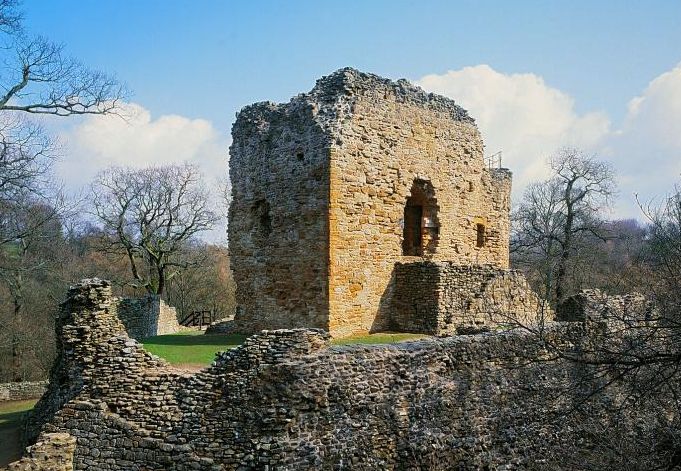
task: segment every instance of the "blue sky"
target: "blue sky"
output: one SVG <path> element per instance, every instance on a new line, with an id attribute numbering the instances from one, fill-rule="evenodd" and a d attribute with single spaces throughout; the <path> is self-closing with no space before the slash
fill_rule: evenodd
<path id="1" fill-rule="evenodd" d="M 681 116 L 681 68 L 681 1 L 367 1 L 137 1 L 54 1 L 24 0 L 27 29 L 65 44 L 69 52 L 89 65 L 116 74 L 133 91 L 129 99 L 147 114 L 140 127 L 151 126 L 162 137 L 165 116 L 171 118 L 173 132 L 204 132 L 206 153 L 189 157 L 204 160 L 223 158 L 206 168 L 212 173 L 226 162 L 229 129 L 237 111 L 248 103 L 265 100 L 282 101 L 311 88 L 317 78 L 347 65 L 395 79 L 405 77 L 433 91 L 454 96 L 478 118 L 487 143 L 508 152 L 511 167 L 519 177 L 517 191 L 533 178 L 542 175 L 540 168 L 524 171 L 552 151 L 552 146 L 574 143 L 605 156 L 622 169 L 623 197 L 617 215 L 635 215 L 630 194 L 670 185 L 679 180 L 681 152 L 673 135 L 655 154 L 663 168 L 639 188 L 633 187 L 638 159 L 631 149 L 647 152 L 646 141 L 660 140 L 658 128 L 632 134 L 631 129 L 644 127 L 636 119 L 667 121 Z M 73 154 L 92 152 L 116 160 L 99 148 L 88 148 L 96 139 L 95 124 L 78 121 L 62 124 L 66 150 L 72 148 Z M 554 115 L 563 115 L 563 124 L 547 133 L 551 136 L 528 143 L 510 139 L 510 134 L 536 134 L 536 128 L 554 120 Z M 534 108 L 546 114 L 518 124 L 515 117 L 530 114 Z M 666 77 L 647 99 L 652 80 Z M 643 97 L 641 110 L 631 110 L 635 97 Z M 472 93 L 483 86 L 483 97 Z M 90 130 L 90 138 L 83 138 L 81 133 Z M 156 157 L 142 155 L 139 161 Z"/>

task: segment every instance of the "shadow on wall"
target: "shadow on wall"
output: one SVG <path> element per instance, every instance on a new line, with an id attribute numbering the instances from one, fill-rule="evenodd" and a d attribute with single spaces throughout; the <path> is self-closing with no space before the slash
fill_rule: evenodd
<path id="1" fill-rule="evenodd" d="M 386 331 L 418 333 L 433 335 L 469 334 L 520 325 L 537 324 L 539 313 L 545 313 L 539 318 L 553 318 L 553 313 L 544 311 L 544 303 L 532 290 L 521 273 L 488 265 L 462 265 L 449 261 L 419 260 L 421 261 L 398 262 L 394 265 L 390 281 L 381 298 L 377 315 L 370 332 Z"/>
<path id="2" fill-rule="evenodd" d="M 390 280 L 380 299 L 378 312 L 371 329 L 371 333 L 385 331 L 417 333 L 422 333 L 430 335 L 437 335 L 441 333 L 438 329 L 439 298 L 438 289 L 439 272 L 436 265 L 425 260 L 417 262 L 397 262 L 393 267 Z"/>
<path id="3" fill-rule="evenodd" d="M 370 333 L 384 332 L 392 330 L 391 316 L 392 304 L 396 281 L 396 272 L 394 266 L 393 268 L 390 280 L 380 299 L 378 309 L 370 330 Z"/>

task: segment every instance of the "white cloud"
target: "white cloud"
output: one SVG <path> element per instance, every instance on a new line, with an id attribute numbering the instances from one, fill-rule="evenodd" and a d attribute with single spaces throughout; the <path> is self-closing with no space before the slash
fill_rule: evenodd
<path id="1" fill-rule="evenodd" d="M 638 194 L 642 202 L 667 194 L 681 179 L 681 64 L 653 79 L 642 93 L 629 101 L 627 113 L 619 129 L 611 130 L 609 117 L 601 112 L 578 114 L 575 110 L 573 98 L 561 90 L 548 86 L 541 77 L 534 74 L 503 74 L 486 65 L 480 65 L 438 75 L 427 75 L 416 82 L 425 89 L 451 97 L 467 109 L 476 120 L 486 143 L 488 154 L 502 149 L 505 165 L 514 170 L 514 201 L 517 201 L 527 183 L 545 178 L 548 173 L 546 158 L 560 147 L 567 145 L 593 152 L 612 162 L 618 174 L 621 194 L 614 211 L 614 217 L 642 217 L 633 194 Z"/>
<path id="2" fill-rule="evenodd" d="M 656 146 L 671 149 L 681 149 L 681 63 L 673 69 L 662 74 L 650 82 L 643 94 L 632 99 L 628 105 L 628 113 L 622 130 L 622 134 L 645 134 L 647 138 L 655 140 Z"/>
<path id="3" fill-rule="evenodd" d="M 574 100 L 567 94 L 546 84 L 542 78 L 534 74 L 503 74 L 486 65 L 479 65 L 437 75 L 427 75 L 416 82 L 426 90 L 450 97 L 470 112 L 471 116 L 475 118 L 486 145 L 486 153 L 491 154 L 499 150 L 503 151 L 504 165 L 514 170 L 514 198 L 519 197 L 525 186 L 530 182 L 545 178 L 548 174 L 547 157 L 561 147 L 567 145 L 588 149 L 594 148 L 609 131 L 609 119 L 602 113 L 591 113 L 580 115 L 574 110 Z"/>
<path id="4" fill-rule="evenodd" d="M 117 116 L 88 116 L 69 128 L 62 129 L 59 135 L 63 150 L 63 158 L 58 162 L 57 171 L 69 189 L 76 190 L 87 187 L 98 172 L 112 165 L 139 167 L 186 162 L 194 163 L 202 170 L 207 185 L 217 194 L 219 185 L 227 179 L 229 135 L 217 131 L 209 120 L 193 119 L 177 115 L 164 115 L 154 119 L 148 110 L 138 104 L 128 103 L 122 109 L 125 119 Z M 224 228 L 220 228 L 217 233 L 210 236 L 211 240 L 224 238 Z"/>

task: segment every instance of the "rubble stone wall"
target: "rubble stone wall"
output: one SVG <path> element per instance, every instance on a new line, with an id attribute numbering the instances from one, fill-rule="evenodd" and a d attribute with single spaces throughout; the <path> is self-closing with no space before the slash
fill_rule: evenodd
<path id="1" fill-rule="evenodd" d="M 425 340 L 394 345 L 329 347 L 327 332 L 306 329 L 267 331 L 251 337 L 240 347 L 218 355 L 213 365 L 196 373 L 175 370 L 127 337 L 116 318 L 108 284 L 97 279 L 74 286 L 58 320 L 58 359 L 51 373 L 50 391 L 38 405 L 30 429 L 35 433 L 66 433 L 77 440 L 73 461 L 74 469 L 128 470 L 345 469 L 527 469 L 581 439 L 580 432 L 564 426 L 557 413 L 585 400 L 577 389 L 565 389 L 569 378 L 585 372 L 545 350 L 547 342 L 569 348 L 589 333 L 582 323 L 564 323 L 548 329 L 542 343 L 522 331 Z M 596 413 L 609 398 L 586 400 L 591 416 L 603 421 L 601 431 L 636 418 Z"/>
<path id="2" fill-rule="evenodd" d="M 66 433 L 47 433 L 41 435 L 36 443 L 27 449 L 24 457 L 18 461 L 10 464 L 6 469 L 10 471 L 72 471 L 76 444 L 76 439 Z"/>
<path id="3" fill-rule="evenodd" d="M 45 391 L 47 386 L 47 381 L 37 381 L 33 382 L 20 382 L 0 383 L 0 402 L 7 401 L 16 401 L 21 400 L 36 399 L 41 397 Z"/>
<path id="4" fill-rule="evenodd" d="M 443 335 L 457 333 L 470 333 L 519 325 L 536 324 L 542 314 L 545 319 L 553 319 L 553 314 L 536 295 L 519 271 L 501 269 L 491 265 L 459 265 L 453 262 L 431 261 L 396 263 L 394 283 L 395 287 L 389 307 L 388 328 L 396 331 L 419 332 L 435 335 Z"/>
<path id="5" fill-rule="evenodd" d="M 232 199 L 229 211 L 229 230 L 230 264 L 236 285 L 237 310 L 235 320 L 239 330 L 245 333 L 253 333 L 265 328 L 296 327 L 300 326 L 328 328 L 328 303 L 327 284 L 328 262 L 328 204 L 329 197 L 328 152 L 331 136 L 325 129 L 323 100 L 302 95 L 293 99 L 288 104 L 258 103 L 242 109 L 232 129 L 233 143 L 230 149 L 230 177 L 232 184 Z"/>
<path id="6" fill-rule="evenodd" d="M 174 333 L 180 331 L 180 326 L 178 322 L 176 308 L 167 305 L 159 296 L 146 296 L 139 298 L 122 298 L 118 300 L 117 307 L 117 314 L 119 318 L 123 323 L 128 334 L 132 338 L 137 339 L 141 339 L 153 336 Z"/>
<path id="7" fill-rule="evenodd" d="M 644 314 L 653 315 L 653 305 L 645 296 L 639 293 L 633 293 L 622 295 L 611 295 L 598 289 L 583 289 L 578 293 L 568 298 L 557 307 L 557 320 L 564 321 L 601 321 L 605 320 L 620 321 L 625 321 L 629 318 L 642 319 Z"/>

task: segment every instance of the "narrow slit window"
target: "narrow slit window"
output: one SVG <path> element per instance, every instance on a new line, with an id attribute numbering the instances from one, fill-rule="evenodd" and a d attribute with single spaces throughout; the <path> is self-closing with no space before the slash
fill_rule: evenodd
<path id="1" fill-rule="evenodd" d="M 485 246 L 486 238 L 486 229 L 484 224 L 482 224 L 478 223 L 477 225 L 476 223 L 476 245 L 479 249 L 480 248 Z"/>

